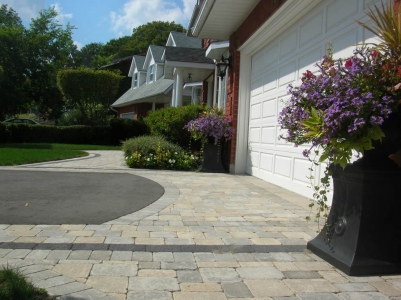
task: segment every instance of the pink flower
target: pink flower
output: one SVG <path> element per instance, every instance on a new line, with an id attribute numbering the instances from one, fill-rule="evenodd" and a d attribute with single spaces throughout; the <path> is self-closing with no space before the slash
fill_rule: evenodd
<path id="1" fill-rule="evenodd" d="M 352 66 L 352 62 L 351 59 L 348 59 L 345 63 L 345 67 L 348 68 L 350 68 Z"/>

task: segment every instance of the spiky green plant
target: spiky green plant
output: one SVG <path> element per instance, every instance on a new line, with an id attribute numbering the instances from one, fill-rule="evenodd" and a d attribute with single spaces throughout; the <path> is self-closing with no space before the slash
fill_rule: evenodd
<path id="1" fill-rule="evenodd" d="M 377 50 L 390 56 L 394 58 L 399 62 L 401 59 L 401 33 L 400 14 L 395 8 L 392 0 L 390 3 L 386 4 L 382 1 L 381 5 L 377 6 L 369 7 L 366 13 L 373 23 L 373 25 L 371 26 L 365 23 L 358 21 L 356 22 L 377 36 L 381 41 L 377 43 L 372 43 Z"/>

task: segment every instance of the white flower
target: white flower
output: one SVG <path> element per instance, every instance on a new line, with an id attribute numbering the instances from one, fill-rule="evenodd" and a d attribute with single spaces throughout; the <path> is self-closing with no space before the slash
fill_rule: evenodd
<path id="1" fill-rule="evenodd" d="M 173 154 L 177 155 L 179 153 L 176 152 Z"/>
<path id="2" fill-rule="evenodd" d="M 145 159 L 148 161 L 150 161 L 150 158 Z"/>

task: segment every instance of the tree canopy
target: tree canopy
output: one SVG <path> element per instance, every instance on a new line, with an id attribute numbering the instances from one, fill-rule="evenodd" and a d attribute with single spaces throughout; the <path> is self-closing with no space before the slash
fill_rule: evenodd
<path id="1" fill-rule="evenodd" d="M 88 125 L 101 125 L 106 123 L 110 105 L 115 101 L 115 96 L 118 90 L 120 81 L 122 77 L 114 72 L 103 70 L 96 70 L 88 68 L 81 68 L 77 69 L 67 69 L 58 71 L 57 80 L 58 86 L 63 95 L 65 100 L 70 107 L 79 109 L 84 120 L 84 123 Z"/>
<path id="2" fill-rule="evenodd" d="M 0 63 L 4 72 L 3 79 L 0 83 L 0 120 L 6 115 L 15 114 L 35 104 L 41 112 L 49 118 L 56 118 L 61 115 L 63 103 L 61 95 L 57 88 L 56 77 L 58 70 L 68 65 L 70 53 L 77 48 L 72 42 L 72 33 L 73 27 L 68 24 L 64 28 L 56 19 L 57 13 L 53 7 L 40 12 L 39 17 L 31 21 L 29 28 L 24 27 L 17 13 L 6 5 L 0 5 Z"/>

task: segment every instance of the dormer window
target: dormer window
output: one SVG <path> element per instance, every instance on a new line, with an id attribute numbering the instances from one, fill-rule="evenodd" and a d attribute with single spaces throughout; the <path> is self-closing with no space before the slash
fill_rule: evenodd
<path id="1" fill-rule="evenodd" d="M 154 67 L 156 66 L 152 65 L 150 66 L 149 67 L 149 82 L 155 81 L 154 80 L 154 76 L 155 78 L 154 73 Z"/>
<path id="2" fill-rule="evenodd" d="M 132 87 L 135 88 L 139 87 L 138 86 L 138 73 L 135 73 L 133 77 L 132 83 Z"/>

